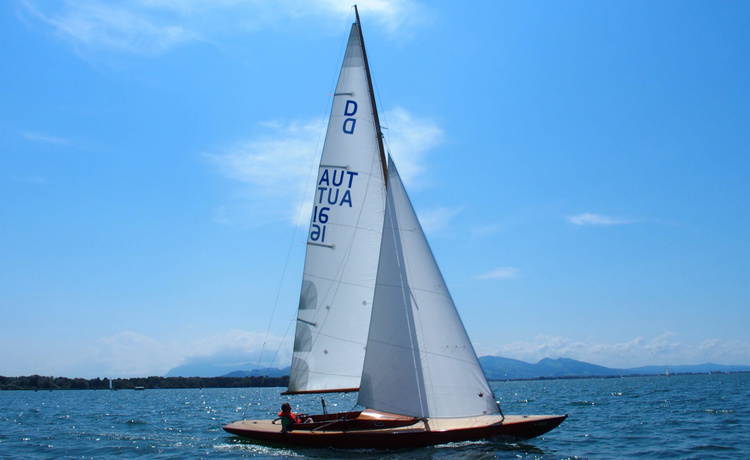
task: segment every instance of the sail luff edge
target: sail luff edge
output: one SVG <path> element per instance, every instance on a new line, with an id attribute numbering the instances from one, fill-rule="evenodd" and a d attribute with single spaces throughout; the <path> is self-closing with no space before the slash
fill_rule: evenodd
<path id="1" fill-rule="evenodd" d="M 354 6 L 357 27 L 359 35 L 367 81 L 376 131 L 376 135 L 379 149 L 384 183 L 386 188 L 388 186 L 387 163 L 378 113 L 374 93 L 369 65 L 366 52 L 361 24 L 358 12 L 358 10 L 356 3 Z"/>

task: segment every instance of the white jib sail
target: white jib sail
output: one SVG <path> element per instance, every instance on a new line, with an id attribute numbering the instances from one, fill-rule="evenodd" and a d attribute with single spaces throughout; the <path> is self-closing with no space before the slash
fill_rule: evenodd
<path id="1" fill-rule="evenodd" d="M 316 185 L 295 336 L 289 392 L 305 392 L 350 390 L 359 388 L 376 276 L 385 202 L 385 186 L 378 142 L 358 26 L 353 24 L 334 98 Z"/>
<path id="2" fill-rule="evenodd" d="M 463 417 L 498 413 L 499 409 L 487 382 L 465 330 L 395 167 L 389 157 L 387 200 L 382 242 L 372 316 L 358 404 L 380 411 L 422 417 Z"/>

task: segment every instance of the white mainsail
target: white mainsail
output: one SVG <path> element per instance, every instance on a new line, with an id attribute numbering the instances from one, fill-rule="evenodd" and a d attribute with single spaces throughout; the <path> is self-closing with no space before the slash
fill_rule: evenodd
<path id="1" fill-rule="evenodd" d="M 352 27 L 336 89 L 319 169 L 307 246 L 288 393 L 356 390 L 359 386 L 364 357 L 379 255 L 385 202 L 385 180 L 376 110 L 370 94 L 369 76 L 359 26 L 355 23 Z"/>
<path id="2" fill-rule="evenodd" d="M 389 157 L 387 199 L 374 302 L 358 404 L 368 408 L 397 414 L 435 418 L 472 416 L 498 413 L 499 409 L 440 272 L 394 164 Z"/>

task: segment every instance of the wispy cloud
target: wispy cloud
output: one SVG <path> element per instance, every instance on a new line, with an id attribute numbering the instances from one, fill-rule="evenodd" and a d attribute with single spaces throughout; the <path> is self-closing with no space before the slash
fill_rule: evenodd
<path id="1" fill-rule="evenodd" d="M 387 111 L 382 116 L 381 123 L 386 123 L 389 128 L 386 133 L 386 138 L 390 152 L 398 166 L 399 173 L 403 181 L 410 189 L 424 185 L 421 177 L 424 171 L 428 152 L 443 142 L 443 130 L 435 121 L 416 117 L 406 110 L 400 107 Z"/>
<path id="2" fill-rule="evenodd" d="M 97 338 L 95 346 L 90 347 L 83 355 L 59 359 L 56 365 L 60 374 L 81 377 L 107 376 L 112 377 L 131 377 L 155 375 L 164 375 L 172 368 L 200 358 L 217 358 L 213 361 L 231 366 L 226 357 L 245 357 L 245 361 L 237 359 L 236 365 L 241 366 L 249 362 L 259 362 L 262 356 L 262 365 L 266 366 L 283 367 L 289 365 L 292 345 L 290 337 L 283 339 L 272 334 L 238 330 L 230 330 L 225 333 L 197 338 L 187 342 L 167 341 L 130 331 L 122 331 L 111 336 Z M 281 354 L 277 356 L 276 350 L 281 350 Z"/>
<path id="3" fill-rule="evenodd" d="M 497 232 L 501 231 L 502 227 L 498 224 L 490 224 L 486 225 L 480 226 L 475 226 L 470 229 L 471 238 L 480 238 L 490 236 L 497 233 Z"/>
<path id="4" fill-rule="evenodd" d="M 581 214 L 565 217 L 568 221 L 576 225 L 589 225 L 602 226 L 623 225 L 635 223 L 636 220 L 619 217 L 608 216 L 599 214 L 589 213 L 583 213 Z"/>
<path id="5" fill-rule="evenodd" d="M 249 140 L 240 141 L 217 153 L 208 153 L 204 155 L 225 177 L 244 184 L 231 203 L 223 206 L 218 210 L 215 220 L 221 223 L 249 223 L 249 214 L 257 222 L 285 220 L 304 225 L 312 207 L 312 194 L 317 171 L 317 158 L 322 146 L 325 130 L 325 119 L 312 119 L 292 122 L 270 121 L 259 127 L 264 133 Z M 423 172 L 427 155 L 441 140 L 442 130 L 432 122 L 415 117 L 401 108 L 387 113 L 391 121 L 398 120 L 391 133 L 391 149 L 408 152 L 397 158 L 404 160 L 398 163 L 400 173 L 405 169 L 413 174 L 407 180 L 416 181 L 414 174 Z M 437 231 L 461 209 L 441 208 L 419 214 L 426 232 Z"/>
<path id="6" fill-rule="evenodd" d="M 50 144 L 63 145 L 67 145 L 69 140 L 62 138 L 41 133 L 33 132 L 24 132 L 20 134 L 28 140 L 34 142 L 46 143 Z"/>
<path id="7" fill-rule="evenodd" d="M 92 347 L 73 363 L 68 365 L 74 369 L 72 372 L 82 375 L 89 375 L 92 368 L 96 368 L 105 375 L 112 377 L 120 377 L 162 375 L 180 360 L 180 351 L 181 345 L 173 342 L 166 342 L 131 331 L 123 331 L 111 336 L 97 339 L 96 346 Z"/>
<path id="8" fill-rule="evenodd" d="M 272 2 L 249 0 L 66 0 L 60 2 L 43 2 L 39 0 L 18 0 L 30 16 L 49 26 L 60 37 L 70 42 L 78 49 L 85 52 L 105 50 L 143 55 L 159 55 L 184 44 L 197 41 L 213 42 L 218 37 L 244 32 L 264 30 L 296 18 L 308 18 L 312 21 L 340 21 L 350 11 L 351 3 L 334 0 L 280 0 Z M 378 0 L 361 2 L 360 11 L 370 17 L 374 26 L 395 36 L 395 31 L 407 28 L 417 15 L 409 13 L 418 7 L 413 0 Z"/>
<path id="9" fill-rule="evenodd" d="M 272 220 L 284 219 L 297 222 L 300 208 L 305 200 L 310 202 L 313 198 L 303 199 L 307 191 L 312 191 L 315 178 L 314 173 L 315 159 L 322 141 L 323 120 L 296 121 L 288 123 L 276 122 L 265 123 L 263 127 L 267 133 L 250 140 L 237 142 L 222 152 L 205 154 L 206 158 L 217 166 L 220 173 L 231 179 L 244 183 L 246 188 L 237 196 L 234 205 L 222 207 L 218 220 L 227 223 L 246 220 L 240 214 L 245 208 L 244 204 L 251 204 L 255 216 L 261 222 Z"/>
<path id="10" fill-rule="evenodd" d="M 512 279 L 516 277 L 518 272 L 517 268 L 511 267 L 501 267 L 499 268 L 487 273 L 479 275 L 477 278 L 480 280 L 497 279 Z"/>
<path id="11" fill-rule="evenodd" d="M 23 3 L 31 14 L 51 27 L 60 37 L 69 41 L 78 49 L 84 51 L 110 50 L 145 55 L 158 55 L 183 43 L 200 39 L 200 34 L 187 28 L 175 14 L 167 14 L 157 5 L 139 2 L 108 2 L 92 0 L 66 1 L 54 5 L 27 0 Z"/>
<path id="12" fill-rule="evenodd" d="M 419 212 L 419 218 L 423 231 L 428 234 L 437 232 L 445 228 L 448 224 L 456 215 L 460 213 L 461 208 L 457 207 L 453 208 L 442 207 L 438 208 L 432 209 Z"/>
<path id="13" fill-rule="evenodd" d="M 46 184 L 47 180 L 40 176 L 19 176 L 14 178 L 15 181 L 30 184 Z"/>

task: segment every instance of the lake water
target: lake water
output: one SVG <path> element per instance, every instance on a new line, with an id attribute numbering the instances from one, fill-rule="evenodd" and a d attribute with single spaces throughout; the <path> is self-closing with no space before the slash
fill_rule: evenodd
<path id="1" fill-rule="evenodd" d="M 590 458 L 746 458 L 750 453 L 750 374 L 721 374 L 716 375 L 682 375 L 627 378 L 494 382 L 492 386 L 505 414 L 568 413 L 569 417 L 561 426 L 544 436 L 521 443 L 508 443 L 488 441 L 446 445 L 407 451 L 348 451 L 324 449 L 282 449 L 257 446 L 225 433 L 221 428 L 223 424 L 242 418 L 274 418 L 282 401 L 289 400 L 297 412 L 320 412 L 320 396 L 281 397 L 279 388 L 117 391 L 0 391 L 0 458 L 148 458 L 171 459 L 196 458 L 312 458 L 387 459 Z M 356 395 L 327 395 L 328 411 L 344 411 L 353 408 Z"/>

